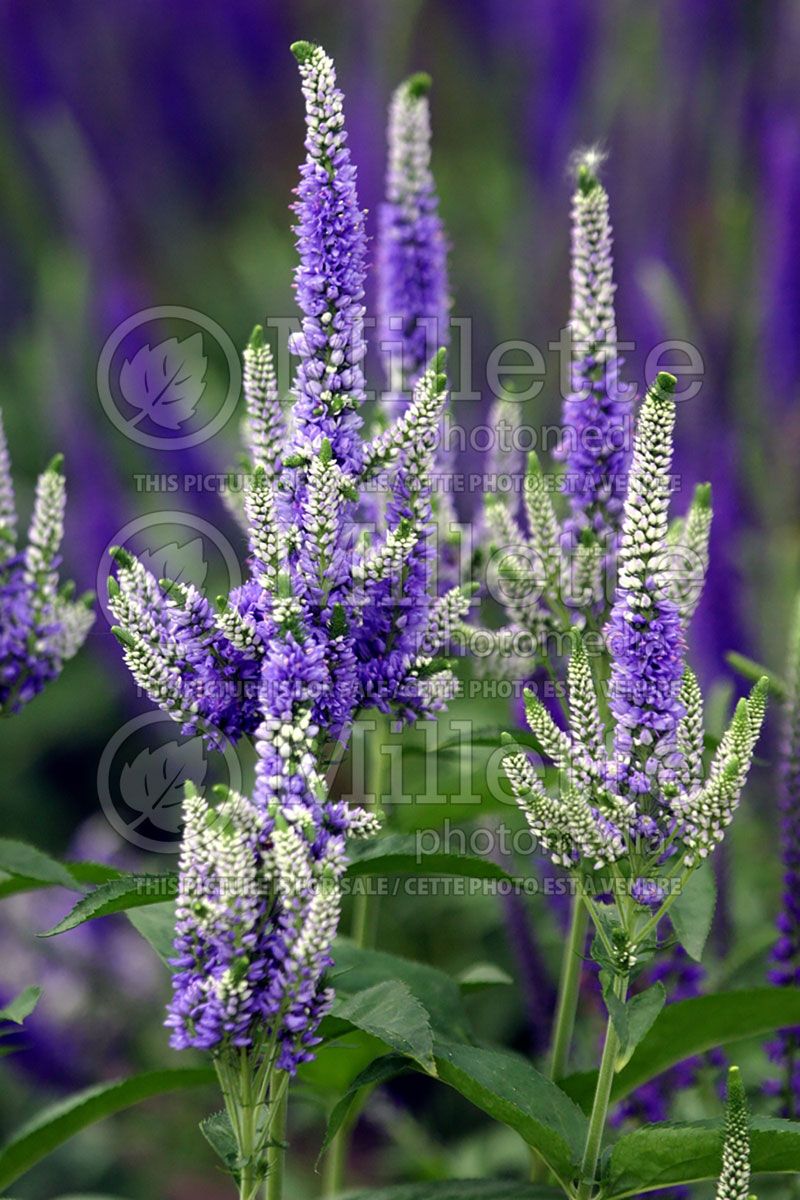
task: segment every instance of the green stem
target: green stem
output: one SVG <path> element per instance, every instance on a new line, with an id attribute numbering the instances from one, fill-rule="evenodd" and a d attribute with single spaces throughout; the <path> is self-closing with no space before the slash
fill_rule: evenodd
<path id="1" fill-rule="evenodd" d="M 323 1179 L 323 1196 L 327 1198 L 335 1197 L 343 1190 L 347 1163 L 351 1128 L 358 1111 L 356 1104 L 349 1122 L 340 1129 L 333 1140 L 327 1154 Z M 373 794 L 375 808 L 380 812 L 384 789 L 384 772 L 385 758 L 383 754 L 384 741 L 388 731 L 386 719 L 380 713 L 376 718 L 376 727 L 369 744 L 369 754 L 367 758 L 367 792 Z M 360 948 L 370 948 L 377 940 L 378 918 L 378 896 L 372 897 L 365 891 L 354 898 L 351 932 L 352 939 Z"/>
<path id="2" fill-rule="evenodd" d="M 568 1057 L 574 1031 L 579 994 L 585 942 L 588 925 L 588 914 L 580 892 L 576 891 L 572 900 L 570 931 L 563 956 L 551 1052 L 550 1076 L 554 1080 L 561 1078 L 566 1072 Z"/>
<path id="3" fill-rule="evenodd" d="M 341 1192 L 345 1175 L 349 1140 L 348 1133 L 343 1127 L 335 1136 L 326 1157 L 323 1179 L 323 1195 L 326 1199 L 335 1197 Z"/>
<path id="4" fill-rule="evenodd" d="M 283 1075 L 271 1101 L 272 1109 L 270 1116 L 270 1141 L 267 1162 L 266 1200 L 282 1200 L 285 1162 L 285 1148 L 289 1089 L 287 1076 Z M 274 1081 L 279 1073 L 274 1072 L 271 1089 L 275 1087 Z"/>
<path id="5" fill-rule="evenodd" d="M 257 1153 L 257 1111 L 252 1088 L 253 1081 L 247 1054 L 244 1050 L 241 1057 L 240 1076 L 239 1132 L 239 1151 L 242 1162 L 239 1184 L 240 1200 L 255 1200 L 259 1187 Z"/>
<path id="6" fill-rule="evenodd" d="M 594 1192 L 595 1180 L 610 1101 L 610 1097 L 615 1073 L 615 1065 L 620 1046 L 618 1035 L 609 1016 L 604 1047 L 589 1124 L 581 1171 L 581 1180 L 577 1193 L 577 1200 L 590 1200 Z M 627 977 L 616 979 L 615 990 L 623 1003 L 627 994 Z"/>
<path id="7" fill-rule="evenodd" d="M 379 713 L 376 717 L 376 728 L 370 740 L 366 766 L 367 770 L 367 792 L 374 796 L 374 808 L 380 812 L 384 786 L 384 761 L 383 748 L 387 730 L 386 719 Z M 378 915 L 378 897 L 371 897 L 366 890 L 356 895 L 354 900 L 351 933 L 352 940 L 361 948 L 368 948 L 374 945 L 377 939 Z"/>

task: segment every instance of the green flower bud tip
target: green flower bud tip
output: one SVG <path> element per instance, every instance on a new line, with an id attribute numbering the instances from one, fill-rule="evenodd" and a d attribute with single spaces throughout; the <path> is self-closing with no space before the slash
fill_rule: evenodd
<path id="1" fill-rule="evenodd" d="M 64 455 L 61 453 L 57 453 L 51 460 L 47 466 L 45 471 L 59 474 L 63 474 Z"/>
<path id="2" fill-rule="evenodd" d="M 111 631 L 124 648 L 132 648 L 135 644 L 135 640 L 129 632 L 120 626 L 112 626 Z"/>
<path id="3" fill-rule="evenodd" d="M 222 614 L 227 610 L 228 604 L 228 599 L 223 595 L 218 595 L 215 600 L 215 606 L 218 613 Z"/>
<path id="4" fill-rule="evenodd" d="M 322 441 L 319 454 L 320 461 L 325 464 L 331 462 L 333 455 L 332 446 L 330 440 L 325 437 Z"/>
<path id="5" fill-rule="evenodd" d="M 109 597 L 113 599 L 117 597 L 121 590 L 117 581 L 112 575 L 107 578 L 107 589 Z"/>
<path id="6" fill-rule="evenodd" d="M 506 732 L 502 732 L 500 736 L 501 745 L 505 745 L 506 746 L 515 744 L 515 739 L 510 733 Z"/>
<path id="7" fill-rule="evenodd" d="M 78 603 L 88 608 L 92 608 L 96 600 L 96 593 L 92 591 L 85 591 L 79 598 L 77 602 Z"/>
<path id="8" fill-rule="evenodd" d="M 704 483 L 696 485 L 694 496 L 694 504 L 698 507 L 707 510 L 711 508 L 712 487 L 710 483 Z"/>
<path id="9" fill-rule="evenodd" d="M 265 336 L 263 326 L 256 324 L 253 329 L 249 339 L 248 348 L 252 350 L 262 349 L 265 344 Z"/>
<path id="10" fill-rule="evenodd" d="M 199 794 L 194 784 L 191 780 L 186 780 L 184 784 L 184 799 L 196 798 Z"/>
<path id="11" fill-rule="evenodd" d="M 129 568 L 133 566 L 135 562 L 134 558 L 130 553 L 120 546 L 112 546 L 109 550 L 110 557 L 121 566 Z"/>
<path id="12" fill-rule="evenodd" d="M 577 186 L 583 195 L 588 195 L 598 186 L 599 182 L 595 175 L 584 162 L 579 164 L 577 171 Z"/>
<path id="13" fill-rule="evenodd" d="M 432 86 L 432 78 L 427 72 L 419 72 L 414 74 L 406 81 L 405 86 L 409 95 L 414 98 L 421 98 L 425 96 L 429 93 Z"/>
<path id="14" fill-rule="evenodd" d="M 74 581 L 68 581 L 59 589 L 59 598 L 67 601 L 71 599 L 75 592 L 76 585 L 75 585 Z"/>
<path id="15" fill-rule="evenodd" d="M 656 378 L 656 383 L 660 390 L 671 395 L 674 391 L 677 384 L 677 377 L 670 373 L 665 371 L 660 371 Z"/>
<path id="16" fill-rule="evenodd" d="M 318 47 L 308 41 L 300 40 L 290 44 L 290 50 L 300 65 L 310 59 Z"/>
<path id="17" fill-rule="evenodd" d="M 480 590 L 481 585 L 477 582 L 472 582 L 463 586 L 461 590 L 465 596 L 470 597 L 476 595 Z"/>
<path id="18" fill-rule="evenodd" d="M 218 783 L 212 786 L 211 791 L 214 796 L 223 801 L 227 800 L 231 793 L 231 789 L 225 784 Z"/>
<path id="19" fill-rule="evenodd" d="M 440 347 L 433 357 L 431 365 L 434 371 L 439 375 L 445 372 L 447 360 L 447 349 L 444 347 Z"/>

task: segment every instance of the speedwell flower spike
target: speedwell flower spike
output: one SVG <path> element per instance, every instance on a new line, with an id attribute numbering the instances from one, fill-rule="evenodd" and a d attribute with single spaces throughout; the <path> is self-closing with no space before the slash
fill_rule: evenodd
<path id="1" fill-rule="evenodd" d="M 84 642 L 94 620 L 91 594 L 72 600 L 72 584 L 59 589 L 58 573 L 66 497 L 61 457 L 57 456 L 38 479 L 26 548 L 18 552 L 16 540 L 17 519 L 7 444 L 0 416 L 0 716 L 9 716 L 17 712 L 59 675 L 64 662 L 73 656 Z"/>
<path id="2" fill-rule="evenodd" d="M 565 460 L 565 489 L 569 494 L 571 514 L 565 530 L 577 541 L 582 532 L 589 532 L 603 548 L 611 548 L 621 523 L 624 481 L 627 465 L 632 406 L 621 390 L 614 297 L 612 238 L 608 195 L 596 176 L 600 158 L 594 150 L 576 156 L 577 183 L 572 206 L 572 297 L 570 319 L 572 343 L 572 389 L 564 404 L 564 442 L 560 453 Z"/>
<path id="3" fill-rule="evenodd" d="M 378 280 L 379 332 L 389 392 L 383 408 L 390 419 L 401 414 L 407 405 L 404 396 L 415 384 L 439 346 L 446 345 L 449 298 L 446 261 L 447 248 L 430 161 L 431 139 L 428 93 L 431 85 L 430 77 L 422 73 L 411 77 L 397 88 L 391 102 L 388 132 L 388 159 L 385 200 L 379 211 L 378 254 Z"/>
<path id="4" fill-rule="evenodd" d="M 750 1141 L 748 1108 L 745 1092 L 738 1067 L 733 1066 L 729 1068 L 726 1114 L 725 1138 L 723 1151 L 722 1170 L 716 1193 L 716 1200 L 756 1200 L 750 1193 Z"/>
<path id="5" fill-rule="evenodd" d="M 559 771 L 558 795 L 549 794 L 523 751 L 516 746 L 505 762 L 510 785 L 536 835 L 558 864 L 592 869 L 626 857 L 631 863 L 631 896 L 640 907 L 658 909 L 669 895 L 664 885 L 675 864 L 687 871 L 698 865 L 721 839 L 739 804 L 765 713 L 767 681 L 763 678 L 740 704 L 705 774 L 702 697 L 694 673 L 683 665 L 684 639 L 680 613 L 672 596 L 667 522 L 674 411 L 674 377 L 662 373 L 649 391 L 640 415 L 620 536 L 618 589 L 605 638 L 611 661 L 609 705 L 612 728 L 605 727 L 598 688 L 583 635 L 574 630 L 568 672 L 570 729 L 559 728 L 538 695 L 525 691 L 525 715 L 541 749 Z"/>
<path id="6" fill-rule="evenodd" d="M 276 1066 L 291 1073 L 310 1054 L 329 996 L 324 978 L 339 912 L 338 883 L 346 862 L 344 837 L 375 832 L 375 820 L 330 799 L 325 780 L 325 753 L 334 741 L 346 746 L 355 714 L 372 706 L 402 717 L 435 712 L 453 691 L 451 665 L 441 657 L 453 620 L 465 616 L 471 593 L 456 591 L 433 611 L 429 594 L 430 474 L 447 390 L 442 350 L 418 379 L 408 412 L 364 449 L 361 433 L 365 235 L 332 60 L 318 46 L 295 44 L 306 99 L 307 151 L 296 207 L 300 263 L 295 282 L 304 323 L 290 345 L 298 360 L 291 414 L 281 413 L 270 357 L 259 334 L 245 353 L 246 443 L 253 470 L 243 495 L 250 555 L 250 578 L 212 605 L 197 589 L 158 580 L 124 550 L 116 552 L 116 575 L 108 589 L 126 659 L 140 684 L 188 732 L 198 732 L 215 748 L 248 735 L 256 740 L 257 764 L 253 796 L 229 802 L 224 835 L 215 833 L 217 818 L 197 796 L 187 799 L 187 840 L 181 874 L 188 887 L 197 875 L 211 884 L 242 860 L 249 898 L 257 878 L 260 900 L 224 907 L 183 906 L 176 947 L 180 968 L 169 1018 L 175 1045 L 212 1049 L 219 1064 L 235 1046 L 258 1056 L 266 1029 L 275 1033 Z M 362 491 L 377 469 L 386 474 L 389 499 L 384 530 L 365 547 L 358 536 L 357 518 Z"/>

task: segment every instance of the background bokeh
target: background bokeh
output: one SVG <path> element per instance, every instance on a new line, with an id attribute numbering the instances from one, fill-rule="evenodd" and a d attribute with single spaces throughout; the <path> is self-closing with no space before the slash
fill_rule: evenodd
<path id="1" fill-rule="evenodd" d="M 792 0 L 610 0 L 356 0 L 344 6 L 297 0 L 3 0 L 0 11 L 0 395 L 23 512 L 27 512 L 36 473 L 58 448 L 65 452 L 69 495 L 64 573 L 94 589 L 104 550 L 128 520 L 165 508 L 194 512 L 242 551 L 236 525 L 216 495 L 137 491 L 137 474 L 223 472 L 236 460 L 236 422 L 191 450 L 146 449 L 115 429 L 99 403 L 95 375 L 101 347 L 121 321 L 150 305 L 186 305 L 210 316 L 240 347 L 258 319 L 293 315 L 290 199 L 302 153 L 302 104 L 289 42 L 301 37 L 322 42 L 336 59 L 359 181 L 372 232 L 383 183 L 385 109 L 393 86 L 413 69 L 433 74 L 434 168 L 450 240 L 454 315 L 472 319 L 472 374 L 482 399 L 458 401 L 455 420 L 472 427 L 486 414 L 485 361 L 497 342 L 520 337 L 545 348 L 568 314 L 569 156 L 576 146 L 599 141 L 609 154 L 604 173 L 615 223 L 620 336 L 636 345 L 627 356 L 628 377 L 639 380 L 647 351 L 668 337 L 692 341 L 704 359 L 703 387 L 679 415 L 677 469 L 687 484 L 708 478 L 716 495 L 711 576 L 693 634 L 696 656 L 721 713 L 736 682 L 723 657 L 733 647 L 779 668 L 800 556 L 800 84 L 800 7 Z M 33 935 L 61 914 L 53 894 L 0 907 L 3 991 L 43 981 L 46 996 L 20 1053 L 5 1062 L 0 1117 L 7 1128 L 63 1090 L 166 1059 L 160 1009 L 166 981 L 137 956 L 144 945 L 124 922 L 71 941 L 34 944 Z M 45 694 L 1 730 L 4 834 L 88 857 L 147 856 L 114 837 L 99 811 L 96 775 L 102 750 L 120 726 L 150 706 L 136 695 L 102 614 L 84 651 Z M 510 913 L 491 897 L 467 901 L 406 898 L 381 915 L 387 946 L 457 972 L 480 960 L 495 960 L 523 985 L 470 999 L 485 1034 L 523 1049 L 541 1044 L 559 938 L 559 917 L 542 902 Z M 82 1136 L 17 1190 L 33 1200 L 73 1186 L 127 1197 L 220 1198 L 229 1193 L 195 1131 L 205 1099 L 152 1105 Z M 414 1084 L 375 1104 L 355 1141 L 354 1168 L 362 1182 L 515 1168 L 520 1148 L 441 1090 Z M 774 843 L 774 771 L 763 765 L 726 862 L 713 978 L 761 980 L 779 882 Z M 312 1166 L 321 1126 L 319 1107 L 298 1104 L 296 1139 L 307 1150 L 292 1196 L 316 1195 Z M 508 721 L 506 704 L 456 705 L 455 716 L 485 723 Z M 475 813 L 452 805 L 401 814 L 407 826 Z M 558 386 L 552 380 L 536 402 L 535 425 L 558 419 Z M 93 954 L 111 966 L 109 983 L 86 985 Z M 323 1083 L 349 1067 L 329 1062 Z M 752 1050 L 752 1079 L 764 1067 Z"/>

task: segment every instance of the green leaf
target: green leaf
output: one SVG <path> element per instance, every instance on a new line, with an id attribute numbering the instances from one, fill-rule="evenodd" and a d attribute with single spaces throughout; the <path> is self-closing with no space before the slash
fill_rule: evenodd
<path id="1" fill-rule="evenodd" d="M 620 1138 L 613 1148 L 604 1173 L 604 1196 L 611 1200 L 621 1200 L 665 1187 L 718 1179 L 720 1173 L 723 1141 L 723 1123 L 717 1122 L 648 1126 Z M 753 1173 L 800 1173 L 800 1123 L 757 1117 L 751 1123 L 751 1168 Z"/>
<path id="2" fill-rule="evenodd" d="M 490 987 L 513 985 L 514 981 L 511 976 L 493 963 L 476 963 L 461 973 L 458 977 L 458 983 L 462 992 L 467 993 L 483 990 Z"/>
<path id="3" fill-rule="evenodd" d="M 101 884 L 81 899 L 65 917 L 53 927 L 38 936 L 49 937 L 66 932 L 90 920 L 136 908 L 165 902 L 165 897 L 174 896 L 178 877 L 173 873 L 158 875 L 125 875 Z"/>
<path id="4" fill-rule="evenodd" d="M 203 1120 L 198 1124 L 203 1135 L 219 1157 L 229 1173 L 235 1174 L 239 1160 L 239 1152 L 234 1132 L 228 1114 L 224 1110 L 218 1112 Z"/>
<path id="5" fill-rule="evenodd" d="M 522 1057 L 506 1051 L 442 1042 L 435 1045 L 436 1063 L 440 1079 L 460 1093 L 495 1120 L 500 1121 L 512 1128 L 540 1155 L 561 1182 L 568 1182 L 577 1171 L 585 1142 L 587 1123 L 585 1116 L 560 1088 L 538 1072 Z"/>
<path id="6" fill-rule="evenodd" d="M 63 863 L 57 861 L 35 847 L 23 842 L 0 837 L 0 870 L 13 877 L 18 877 L 35 885 L 61 886 L 73 890 L 80 891 L 81 889 L 76 879 Z"/>
<path id="7" fill-rule="evenodd" d="M 353 844 L 349 849 L 350 859 L 347 874 L 350 878 L 368 875 L 409 874 L 438 874 L 511 881 L 512 877 L 501 867 L 492 861 L 473 855 L 462 855 L 444 852 L 426 853 L 420 850 L 416 837 L 412 835 L 391 834 L 386 837 Z"/>
<path id="8" fill-rule="evenodd" d="M 469 1039 L 472 1035 L 457 982 L 449 976 L 433 967 L 379 951 L 361 949 L 347 939 L 339 938 L 335 944 L 333 956 L 335 963 L 332 974 L 332 981 L 339 996 L 351 995 L 388 980 L 400 980 L 420 1002 L 429 1016 L 432 1030 L 448 1040 Z"/>
<path id="9" fill-rule="evenodd" d="M 24 1021 L 34 1010 L 42 993 L 42 989 L 37 986 L 29 986 L 20 993 L 8 1004 L 0 1009 L 0 1021 L 10 1021 L 18 1025 L 22 1025 Z"/>
<path id="10" fill-rule="evenodd" d="M 320 1154 L 321 1158 L 340 1129 L 349 1121 L 354 1110 L 358 1109 L 359 1094 L 363 1089 L 377 1086 L 415 1069 L 404 1055 L 391 1054 L 377 1058 L 356 1076 L 346 1091 L 337 1102 L 331 1112 Z"/>
<path id="11" fill-rule="evenodd" d="M 631 998 L 626 1005 L 627 1023 L 626 1037 L 621 1046 L 617 1059 L 616 1070 L 621 1070 L 631 1058 L 637 1046 L 650 1030 L 666 1002 L 666 992 L 662 983 L 658 982 L 644 992 Z"/>
<path id="12" fill-rule="evenodd" d="M 732 650 L 726 654 L 726 660 L 733 670 L 743 677 L 753 682 L 758 682 L 760 678 L 766 676 L 769 682 L 770 691 L 780 699 L 785 699 L 788 693 L 787 683 L 779 675 L 753 660 Z"/>
<path id="13" fill-rule="evenodd" d="M 686 1059 L 713 1049 L 750 1038 L 762 1037 L 778 1029 L 800 1025 L 800 988 L 758 988 L 717 994 L 666 1005 L 635 1051 L 629 1062 L 615 1078 L 612 1088 L 612 1102 L 617 1102 L 645 1083 Z M 596 1072 L 572 1075 L 560 1082 L 565 1092 L 586 1110 L 591 1106 L 596 1082 Z"/>
<path id="14" fill-rule="evenodd" d="M 710 863 L 706 863 L 691 875 L 669 910 L 673 927 L 678 940 L 692 959 L 700 963 L 711 927 L 716 905 L 716 884 L 713 869 Z"/>
<path id="15" fill-rule="evenodd" d="M 169 959 L 172 957 L 176 915 L 174 901 L 169 901 L 142 908 L 127 910 L 126 917 L 136 929 L 150 944 L 165 964 L 169 966 Z"/>
<path id="16" fill-rule="evenodd" d="M 507 1180 L 453 1180 L 412 1184 L 408 1184 L 348 1193 L 341 1200 L 563 1200 L 564 1193 L 558 1189 Z"/>
<path id="17" fill-rule="evenodd" d="M 433 1039 L 429 1016 L 422 1004 L 411 992 L 407 985 L 397 980 L 386 980 L 360 992 L 336 998 L 332 1008 L 332 1015 L 380 1039 L 392 1049 L 413 1059 L 428 1073 L 435 1074 L 436 1070 L 433 1055 Z"/>
<path id="18" fill-rule="evenodd" d="M 216 1076 L 212 1068 L 196 1068 L 155 1071 L 87 1089 L 49 1107 L 23 1126 L 0 1150 L 0 1188 L 5 1188 L 26 1173 L 30 1168 L 80 1131 L 101 1120 L 147 1099 L 170 1092 L 215 1083 Z"/>

